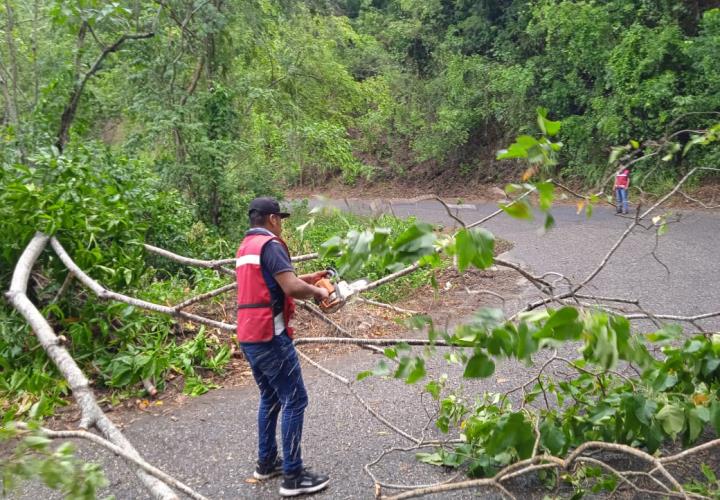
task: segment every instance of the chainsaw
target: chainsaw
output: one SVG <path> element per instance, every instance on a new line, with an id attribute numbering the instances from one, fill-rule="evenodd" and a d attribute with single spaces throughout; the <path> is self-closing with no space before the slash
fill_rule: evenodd
<path id="1" fill-rule="evenodd" d="M 357 294 L 365 288 L 368 283 L 368 280 L 363 279 L 348 283 L 344 280 L 340 280 L 338 272 L 332 268 L 327 268 L 328 273 L 326 277 L 319 280 L 314 285 L 326 289 L 329 294 L 328 298 L 318 302 L 318 304 L 323 312 L 327 313 L 331 313 L 335 312 L 346 304 L 350 298 Z"/>

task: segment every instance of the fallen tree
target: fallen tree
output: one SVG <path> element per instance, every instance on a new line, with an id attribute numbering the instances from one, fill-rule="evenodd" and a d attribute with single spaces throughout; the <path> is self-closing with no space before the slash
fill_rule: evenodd
<path id="1" fill-rule="evenodd" d="M 493 256 L 493 235 L 478 227 L 500 213 L 524 217 L 532 194 L 551 223 L 552 181 L 524 185 L 522 194 L 478 222 L 467 224 L 436 196 L 461 228 L 452 235 L 436 233 L 431 225 L 417 224 L 393 240 L 385 230 L 356 231 L 327 243 L 322 255 L 333 255 L 346 270 L 360 266 L 370 253 L 380 257 L 396 271 L 365 286 L 365 292 L 438 262 L 440 252 L 452 255 L 460 273 L 472 265 L 483 270 L 497 264 L 519 274 L 535 287 L 541 298 L 505 318 L 496 312 L 485 311 L 475 321 L 449 330 L 437 328 L 429 318 L 415 316 L 411 324 L 427 331 L 428 339 L 360 339 L 309 304 L 302 306 L 327 323 L 341 338 L 296 339 L 296 344 L 352 344 L 383 352 L 394 367 L 382 364 L 375 370 L 358 376 L 389 375 L 415 383 L 426 376 L 423 354 L 414 355 L 410 345 L 450 349 L 465 368 L 464 376 L 475 379 L 489 376 L 495 369 L 493 358 L 513 358 L 532 362 L 534 353 L 565 342 L 583 342 L 584 348 L 581 362 L 553 355 L 525 384 L 463 411 L 451 408 L 453 415 L 442 415 L 444 382 L 432 381 L 425 387 L 440 408 L 427 425 L 434 423 L 443 433 L 456 432 L 445 439 L 428 439 L 394 424 L 362 399 L 353 388 L 354 382 L 333 372 L 302 353 L 303 359 L 345 385 L 371 415 L 412 444 L 403 451 L 434 447 L 438 451 L 420 456 L 424 461 L 454 467 L 469 466 L 468 472 L 489 477 L 429 485 L 390 485 L 376 478 L 371 467 L 393 450 L 387 450 L 365 469 L 375 484 L 378 497 L 387 489 L 406 489 L 397 499 L 457 489 L 491 487 L 512 498 L 504 483 L 519 476 L 549 470 L 577 472 L 579 464 L 598 466 L 617 480 L 616 487 L 626 486 L 638 492 L 687 497 L 701 495 L 687 491 L 665 465 L 717 446 L 717 439 L 659 459 L 639 447 L 657 451 L 664 442 L 682 435 L 688 444 L 694 443 L 707 423 L 720 428 L 720 403 L 717 399 L 717 377 L 720 360 L 718 337 L 706 332 L 665 353 L 663 360 L 652 357 L 645 343 L 630 335 L 629 320 L 673 319 L 690 323 L 720 315 L 713 312 L 691 316 L 665 315 L 644 310 L 639 300 L 588 294 L 588 286 L 610 262 L 620 246 L 638 228 L 661 230 L 667 222 L 664 217 L 652 214 L 698 170 L 693 170 L 681 179 L 672 191 L 644 211 L 639 210 L 597 266 L 578 284 L 558 272 L 538 276 L 516 264 Z M 176 498 L 170 486 L 198 499 L 203 496 L 144 462 L 124 436 L 100 410 L 87 379 L 26 293 L 32 268 L 48 242 L 74 279 L 102 299 L 122 302 L 145 310 L 231 332 L 235 325 L 184 311 L 187 307 L 235 289 L 234 282 L 167 307 L 106 289 L 76 264 L 56 237 L 37 233 L 17 263 L 7 298 L 32 327 L 45 351 L 69 383 L 82 414 L 80 429 L 97 428 L 107 439 L 103 441 L 78 434 L 122 455 L 156 498 Z M 651 464 L 651 470 L 621 471 L 592 453 L 595 449 L 625 453 Z M 226 274 L 232 259 L 205 261 L 184 257 L 148 245 L 145 249 L 182 264 L 210 268 Z M 577 376 L 555 383 L 545 371 L 556 362 L 571 368 Z M 628 415 L 636 415 L 631 434 L 601 434 L 611 421 L 620 428 Z M 681 340 L 675 331 L 662 328 L 648 337 L 650 344 Z M 641 410 L 623 407 L 622 394 L 643 398 Z M 563 400 L 574 399 L 580 413 L 564 413 Z M 518 391 L 523 393 L 520 408 L 514 410 L 508 396 Z M 55 438 L 71 436 L 44 429 L 46 435 Z M 680 367 L 690 359 L 696 364 L 681 373 Z M 655 489 L 638 485 L 638 481 L 651 481 Z M 634 375 L 618 372 L 619 362 Z M 671 369 L 676 372 L 675 381 L 667 379 Z M 532 406 L 539 397 L 545 407 Z M 633 307 L 634 314 L 618 307 Z M 607 440 L 591 439 L 595 434 Z M 295 260 L 317 257 L 313 254 Z"/>

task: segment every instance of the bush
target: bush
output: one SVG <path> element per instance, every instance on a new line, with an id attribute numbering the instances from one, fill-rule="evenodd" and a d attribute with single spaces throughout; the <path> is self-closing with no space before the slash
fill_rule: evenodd
<path id="1" fill-rule="evenodd" d="M 332 209 L 324 210 L 314 216 L 308 213 L 307 203 L 303 202 L 293 207 L 292 217 L 287 220 L 284 235 L 293 254 L 302 254 L 320 251 L 323 243 L 340 234 L 344 234 L 351 230 L 361 230 L 371 228 L 388 228 L 392 239 L 415 224 L 415 218 L 401 219 L 386 214 L 375 218 L 361 216 Z M 367 293 L 366 296 L 387 303 L 394 302 L 409 297 L 416 289 L 431 283 L 433 269 L 425 268 L 414 273 L 391 282 Z M 358 279 L 376 280 L 390 273 L 380 257 L 374 257 L 365 262 L 362 270 L 349 272 L 341 278 L 352 282 Z M 297 266 L 299 274 L 329 267 L 337 267 L 337 259 L 325 258 L 302 263 Z"/>
<path id="2" fill-rule="evenodd" d="M 172 191 L 164 191 L 161 182 L 139 162 L 109 152 L 104 148 L 89 144 L 61 154 L 46 150 L 32 157 L 32 166 L 4 163 L 0 180 L 0 232 L 4 236 L 0 257 L 0 287 L 6 290 L 17 259 L 37 230 L 56 236 L 79 266 L 91 276 L 110 289 L 163 303 L 170 289 L 205 291 L 219 282 L 215 272 L 206 270 L 179 276 L 173 280 L 157 281 L 159 271 L 147 266 L 142 244 L 147 241 L 185 254 L 227 250 L 222 240 L 208 237 L 207 233 L 193 223 L 192 210 Z M 91 295 L 82 294 L 72 285 L 62 297 L 55 297 L 68 272 L 55 256 L 50 256 L 38 261 L 30 287 L 31 297 L 57 331 L 68 337 L 68 349 L 83 369 L 100 383 L 126 389 L 142 378 L 154 378 L 159 386 L 170 368 L 195 377 L 193 369 L 220 354 L 212 368 L 221 369 L 224 349 L 203 339 L 203 348 L 185 359 L 182 341 L 171 338 L 172 318 L 142 313 L 124 304 L 106 303 Z M 24 414 L 33 402 L 43 397 L 52 403 L 44 407 L 48 413 L 67 391 L 66 383 L 57 381 L 57 374 L 24 321 L 4 301 L 0 307 L 0 392 L 4 399 L 2 410 L 11 417 Z M 134 355 L 130 377 L 120 372 L 118 359 L 127 359 Z"/>

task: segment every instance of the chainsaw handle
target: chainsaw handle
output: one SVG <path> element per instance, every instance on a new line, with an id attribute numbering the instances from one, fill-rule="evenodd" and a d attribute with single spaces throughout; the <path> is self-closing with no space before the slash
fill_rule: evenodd
<path id="1" fill-rule="evenodd" d="M 328 298 L 318 301 L 316 298 L 316 303 L 318 303 L 322 309 L 327 310 L 334 306 L 339 302 L 336 295 L 336 289 L 334 284 L 330 280 L 326 278 L 322 278 L 315 283 L 315 287 L 323 288 L 328 291 Z"/>
<path id="2" fill-rule="evenodd" d="M 316 281 L 315 286 L 321 288 L 323 288 L 327 290 L 329 294 L 334 292 L 335 288 L 331 281 L 327 278 L 321 278 L 320 280 Z"/>

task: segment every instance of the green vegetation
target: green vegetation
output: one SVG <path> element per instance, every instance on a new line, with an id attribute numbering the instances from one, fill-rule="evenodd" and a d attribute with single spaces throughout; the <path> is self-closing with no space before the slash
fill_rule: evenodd
<path id="1" fill-rule="evenodd" d="M 97 490 L 105 487 L 109 484 L 102 470 L 97 464 L 85 463 L 74 457 L 75 448 L 71 442 L 62 443 L 55 448 L 50 448 L 51 440 L 40 431 L 37 422 L 31 422 L 26 429 L 20 429 L 13 425 L 6 425 L 0 428 L 0 442 L 13 439 L 21 439 L 9 457 L 0 458 L 2 474 L 2 496 L 10 495 L 20 480 L 39 478 L 47 487 L 60 491 L 67 498 L 82 500 L 94 500 L 97 496 Z"/>
<path id="2" fill-rule="evenodd" d="M 322 250 L 321 258 L 297 267 L 300 272 L 332 267 L 340 271 L 342 278 L 351 281 L 359 279 L 376 280 L 400 268 L 403 263 L 410 265 L 413 261 L 406 259 L 399 261 L 376 252 L 371 252 L 369 246 L 362 253 L 363 237 L 372 234 L 381 234 L 389 241 L 398 240 L 411 233 L 415 236 L 415 229 L 419 227 L 426 231 L 433 228 L 429 225 L 418 225 L 413 217 L 403 220 L 383 214 L 375 219 L 344 213 L 326 206 L 312 214 L 303 203 L 294 208 L 293 215 L 287 222 L 288 234 L 288 243 L 291 249 L 297 249 L 294 253 L 301 254 Z M 389 303 L 409 297 L 419 288 L 433 282 L 435 268 L 426 266 L 417 272 L 403 277 L 365 294 L 369 298 Z M 348 265 L 342 257 L 337 235 L 351 232 L 356 235 L 354 251 L 345 253 L 356 257 L 352 265 Z M 448 261 L 438 261 L 439 266 L 446 266 Z"/>
<path id="3" fill-rule="evenodd" d="M 211 290 L 224 282 L 215 271 L 192 271 L 143 252 L 145 242 L 185 255 L 209 259 L 231 255 L 246 227 L 247 204 L 257 194 L 281 196 L 288 185 L 318 185 L 335 176 L 350 184 L 369 178 L 446 177 L 504 181 L 521 172 L 494 159 L 528 160 L 523 182 L 537 176 L 541 181 L 510 186 L 508 190 L 534 190 L 548 229 L 553 225 L 551 177 L 601 185 L 623 157 L 640 158 L 633 169 L 633 186 L 662 189 L 693 168 L 718 164 L 720 131 L 720 10 L 711 2 L 655 0 L 465 0 L 195 1 L 5 0 L 0 9 L 0 288 L 6 291 L 17 257 L 37 230 L 57 237 L 84 271 L 110 289 L 159 303 L 175 303 L 186 296 Z M 474 355 L 451 360 L 465 363 L 467 377 L 490 376 L 496 355 L 527 360 L 530 353 L 555 340 L 585 340 L 585 361 L 604 370 L 632 354 L 645 370 L 635 390 L 602 372 L 552 386 L 557 398 L 576 398 L 580 390 L 590 410 L 579 417 L 559 408 L 540 414 L 543 448 L 561 454 L 583 440 L 600 438 L 652 447 L 678 435 L 691 444 L 705 423 L 717 424 L 717 339 L 691 339 L 682 347 L 666 348 L 662 360 L 648 359 L 642 347 L 630 346 L 623 319 L 562 309 L 512 325 L 490 315 L 458 333 L 435 332 L 453 343 L 473 348 Z M 208 374 L 221 373 L 229 358 L 229 346 L 205 330 L 101 300 L 83 290 L 56 258 L 47 253 L 33 272 L 29 295 L 67 342 L 68 350 L 110 400 L 138 393 L 140 380 L 152 380 L 161 390 L 169 374 L 183 375 L 187 394 L 201 394 L 209 388 Z M 426 283 L 443 263 L 436 250 L 457 258 L 459 268 L 486 268 L 492 264 L 494 236 L 483 230 L 462 230 L 453 239 L 420 222 L 318 214 L 311 219 L 297 209 L 290 241 L 294 254 L 321 250 L 320 266 L 335 265 L 347 279 L 376 278 L 420 259 L 426 268 L 372 293 L 389 302 Z M 24 322 L 4 302 L 0 303 L 0 406 L 4 421 L 50 415 L 68 391 Z M 527 455 L 531 417 L 503 402 L 475 405 L 442 396 L 440 380 L 427 387 L 443 408 L 443 427 L 459 426 L 468 437 L 467 448 L 423 459 L 458 466 L 461 454 L 479 474 Z M 91 496 L 103 481 L 99 472 L 75 464 L 67 447 L 52 452 L 38 436 L 31 436 L 14 460 L 20 475 L 45 474 L 50 484 L 76 496 Z M 401 361 L 395 375 L 414 382 L 424 377 L 424 360 L 398 350 L 387 353 Z M 503 206 L 508 214 L 525 220 L 533 215 L 528 200 Z M 659 373 L 672 367 L 678 380 L 658 382 Z M 488 427 L 507 429 L 507 434 L 487 434 Z M 533 136 L 537 108 L 541 137 Z M 674 367 L 680 357 L 693 367 Z M 494 152 L 518 137 L 496 157 Z"/>

